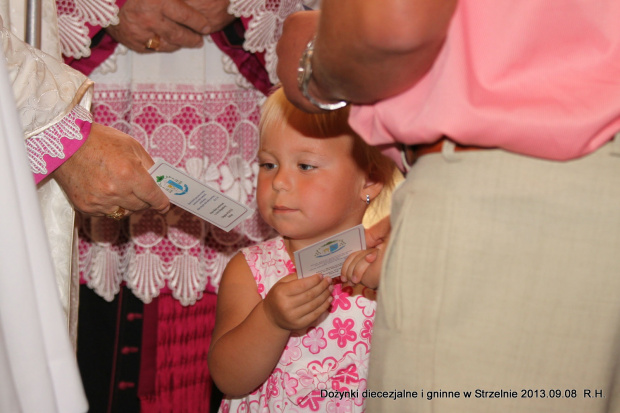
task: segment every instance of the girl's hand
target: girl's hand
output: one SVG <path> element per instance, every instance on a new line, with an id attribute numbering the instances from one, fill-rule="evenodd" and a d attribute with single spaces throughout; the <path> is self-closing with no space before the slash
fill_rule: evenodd
<path id="1" fill-rule="evenodd" d="M 268 293 L 263 302 L 264 310 L 269 320 L 275 325 L 282 329 L 292 331 L 308 327 L 329 309 L 332 299 L 331 293 L 333 289 L 330 278 L 324 278 L 319 274 L 298 280 L 296 273 L 286 276 L 276 283 Z"/>
<path id="2" fill-rule="evenodd" d="M 369 288 L 376 289 L 379 284 L 384 253 L 387 246 L 387 238 L 383 243 L 379 244 L 374 248 L 360 251 L 350 254 L 345 261 L 342 268 L 340 278 L 342 282 L 349 283 L 354 285 L 360 283 Z"/>

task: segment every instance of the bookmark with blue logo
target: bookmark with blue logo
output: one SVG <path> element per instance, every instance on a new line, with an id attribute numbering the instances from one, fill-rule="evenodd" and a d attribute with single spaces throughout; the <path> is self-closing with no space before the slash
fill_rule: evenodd
<path id="1" fill-rule="evenodd" d="M 321 272 L 326 277 L 334 278 L 340 276 L 342 266 L 347 257 L 354 252 L 366 249 L 365 236 L 364 228 L 361 224 L 304 248 L 293 253 L 298 276 L 301 279 Z"/>
<path id="2" fill-rule="evenodd" d="M 182 208 L 227 232 L 231 230 L 254 213 L 254 210 L 216 190 L 187 175 L 164 161 L 157 161 L 148 171 L 169 198 L 170 202 Z"/>

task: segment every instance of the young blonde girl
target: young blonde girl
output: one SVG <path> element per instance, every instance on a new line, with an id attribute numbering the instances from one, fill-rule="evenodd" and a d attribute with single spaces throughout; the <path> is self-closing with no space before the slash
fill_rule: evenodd
<path id="1" fill-rule="evenodd" d="M 393 164 L 375 149 L 365 144 L 347 125 L 347 109 L 321 114 L 308 114 L 296 109 L 279 89 L 266 100 L 260 125 L 259 171 L 257 189 L 257 205 L 262 216 L 281 236 L 243 250 L 232 258 L 225 271 L 219 289 L 216 325 L 209 354 L 209 364 L 215 383 L 225 395 L 220 410 L 225 412 L 252 411 L 363 411 L 371 333 L 375 307 L 375 291 L 361 285 L 349 286 L 318 274 L 298 280 L 292 257 L 295 251 L 361 223 L 369 203 L 374 202 L 384 187 L 392 186 Z"/>

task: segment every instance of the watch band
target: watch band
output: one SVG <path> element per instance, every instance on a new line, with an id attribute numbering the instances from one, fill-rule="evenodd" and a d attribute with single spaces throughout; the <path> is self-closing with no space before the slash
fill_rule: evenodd
<path id="1" fill-rule="evenodd" d="M 315 106 L 323 110 L 331 111 L 342 108 L 349 103 L 343 100 L 335 103 L 327 103 L 319 101 L 309 94 L 308 88 L 312 75 L 312 54 L 313 56 L 315 38 L 313 38 L 307 45 L 300 60 L 297 72 L 298 87 L 303 96 L 311 102 Z"/>

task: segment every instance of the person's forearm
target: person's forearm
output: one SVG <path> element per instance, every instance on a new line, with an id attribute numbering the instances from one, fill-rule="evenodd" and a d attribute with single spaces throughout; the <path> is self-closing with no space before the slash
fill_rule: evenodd
<path id="1" fill-rule="evenodd" d="M 214 340 L 209 351 L 209 368 L 215 383 L 222 392 L 231 397 L 237 397 L 250 393 L 267 380 L 280 358 L 290 336 L 290 332 L 278 327 L 270 321 L 264 311 L 262 300 L 241 324 Z"/>
<path id="2" fill-rule="evenodd" d="M 456 0 L 323 0 L 313 59 L 313 80 L 309 88 L 314 95 L 331 101 L 341 99 L 357 103 L 371 103 L 404 91 L 420 79 L 431 66 L 440 50 L 446 35 L 450 20 L 456 6 Z"/>

